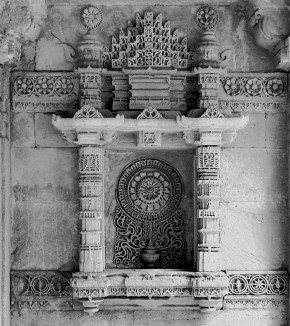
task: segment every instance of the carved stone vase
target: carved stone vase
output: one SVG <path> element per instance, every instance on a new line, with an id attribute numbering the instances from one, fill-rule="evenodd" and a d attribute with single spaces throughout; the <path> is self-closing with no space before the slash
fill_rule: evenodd
<path id="1" fill-rule="evenodd" d="M 157 265 L 156 264 L 160 257 L 160 253 L 158 253 L 154 246 L 152 246 L 148 245 L 141 254 L 142 259 L 144 262 L 146 267 L 149 268 L 153 268 Z"/>

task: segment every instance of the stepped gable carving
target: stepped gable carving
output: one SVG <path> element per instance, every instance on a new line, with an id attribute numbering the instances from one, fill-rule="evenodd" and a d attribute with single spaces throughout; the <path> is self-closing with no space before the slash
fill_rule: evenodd
<path id="1" fill-rule="evenodd" d="M 155 18 L 153 12 L 145 12 L 143 19 L 140 14 L 136 14 L 136 20 L 135 25 L 130 21 L 128 25 L 127 32 L 121 30 L 119 34 L 119 41 L 114 37 L 112 37 L 112 49 L 110 52 L 107 48 L 104 54 L 104 66 L 108 68 L 143 67 L 149 67 L 186 68 L 192 66 L 192 54 L 187 50 L 187 38 L 180 40 L 179 34 L 177 30 L 171 33 L 171 25 L 169 20 L 163 24 L 163 19 L 162 14 L 158 14 Z"/>

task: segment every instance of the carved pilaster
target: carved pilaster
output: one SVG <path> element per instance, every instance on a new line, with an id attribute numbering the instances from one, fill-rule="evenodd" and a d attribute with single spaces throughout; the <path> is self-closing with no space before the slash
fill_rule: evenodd
<path id="1" fill-rule="evenodd" d="M 99 68 L 94 68 L 88 67 L 90 68 L 80 68 L 76 70 L 80 77 L 80 108 L 86 105 L 90 105 L 97 109 L 101 109 L 101 92 L 102 76 L 101 74 L 103 69 Z"/>
<path id="2" fill-rule="evenodd" d="M 0 224 L 0 243 L 1 241 L 0 250 L 0 325 L 6 326 L 10 325 L 10 245 L 10 170 L 10 151 L 9 128 L 9 114 L 10 110 L 9 103 L 9 72 L 4 67 L 0 69 L 0 119 L 1 123 L 0 128 L 0 186 L 0 209 L 1 213 Z"/>
<path id="3" fill-rule="evenodd" d="M 220 270 L 220 253 L 219 255 L 220 247 L 220 184 L 219 180 L 220 166 L 220 146 L 201 146 L 197 148 L 197 189 L 198 211 L 198 231 L 199 235 L 198 250 L 198 271 L 215 271 Z"/>
<path id="4" fill-rule="evenodd" d="M 199 94 L 198 105 L 199 109 L 205 110 L 210 106 L 218 107 L 219 103 L 218 95 L 219 85 L 219 74 L 224 70 L 220 68 L 219 51 L 219 44 L 217 41 L 213 31 L 204 32 L 200 41 L 197 48 L 198 60 L 198 68 L 195 68 L 194 71 L 198 76 Z"/>
<path id="5" fill-rule="evenodd" d="M 80 193 L 81 191 L 80 206 L 81 234 L 80 255 L 80 263 L 79 267 L 81 272 L 102 272 L 105 267 L 104 234 L 103 185 L 103 151 L 102 147 L 96 146 L 82 146 L 80 149 L 79 165 L 80 181 Z"/>

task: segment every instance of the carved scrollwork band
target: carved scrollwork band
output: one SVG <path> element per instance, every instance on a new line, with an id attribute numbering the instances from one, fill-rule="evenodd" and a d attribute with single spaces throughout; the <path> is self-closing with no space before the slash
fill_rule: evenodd
<path id="1" fill-rule="evenodd" d="M 13 271 L 11 275 L 12 308 L 16 307 L 20 308 L 24 307 L 38 309 L 63 309 L 65 310 L 72 309 L 72 290 L 70 286 L 71 273 L 67 272 L 51 272 L 29 271 Z"/>
<path id="2" fill-rule="evenodd" d="M 229 281 L 230 283 L 229 290 L 229 294 L 240 295 L 280 295 L 288 293 L 288 284 L 287 275 L 280 275 L 276 274 L 272 275 L 267 274 L 263 275 L 260 274 L 256 275 L 257 274 L 252 275 L 250 274 L 242 275 L 236 274 L 238 275 L 230 275 Z"/>
<path id="3" fill-rule="evenodd" d="M 32 309 L 57 310 L 74 310 L 72 303 L 73 297 L 93 302 L 108 297 L 128 297 L 132 298 L 145 297 L 189 297 L 200 300 L 204 300 L 203 307 L 212 307 L 211 298 L 221 299 L 218 308 L 231 309 L 264 309 L 282 307 L 286 308 L 288 291 L 288 273 L 283 271 L 267 272 L 242 272 L 238 274 L 232 272 L 228 275 L 221 272 L 217 273 L 209 272 L 205 273 L 185 272 L 174 270 L 139 270 L 119 273 L 107 270 L 101 274 L 97 273 L 77 273 L 72 276 L 69 272 L 25 271 L 15 271 L 11 272 L 12 309 L 28 308 Z M 198 304 L 193 302 L 193 306 Z"/>
<path id="4" fill-rule="evenodd" d="M 243 273 L 237 274 L 234 273 L 229 275 L 229 292 L 224 301 L 225 308 L 230 309 L 262 309 L 269 308 L 286 307 L 288 291 L 288 276 L 286 272 L 275 272 L 253 273 L 249 272 Z"/>
<path id="5" fill-rule="evenodd" d="M 142 100 L 138 94 L 138 89 L 133 89 L 131 96 L 129 91 L 130 87 L 128 75 L 111 77 L 101 70 L 96 71 L 92 69 L 81 70 L 77 73 L 45 73 L 41 72 L 14 73 L 13 92 L 12 102 L 14 111 L 23 112 L 43 112 L 68 111 L 76 108 L 79 98 L 79 91 L 81 94 L 80 105 L 89 104 L 99 108 L 112 105 L 117 110 L 131 109 L 143 109 L 149 105 L 150 99 Z M 201 88 L 214 93 L 215 100 L 204 100 L 201 96 L 198 102 L 200 107 L 206 109 L 209 103 L 215 104 L 219 103 L 219 108 L 226 111 L 241 112 L 284 112 L 286 108 L 286 95 L 287 87 L 286 76 L 280 73 L 258 74 L 229 74 L 220 77 L 216 74 L 207 72 L 199 74 L 198 82 Z M 192 98 L 197 96 L 197 84 L 192 85 L 192 80 L 197 78 L 192 72 L 192 77 L 169 76 L 169 82 L 167 86 L 166 93 L 160 103 L 160 97 L 152 98 L 155 108 L 162 109 L 175 108 L 173 101 L 177 100 L 183 109 L 193 109 L 194 103 L 180 98 L 175 98 L 175 89 L 184 92 L 185 98 Z M 159 75 L 153 78 L 148 75 L 148 83 L 156 83 L 160 87 Z M 132 82 L 134 87 L 142 86 L 135 76 Z M 180 85 L 180 79 L 184 79 L 184 85 Z M 156 91 L 153 84 L 151 94 Z M 80 87 L 77 74 L 80 76 Z M 128 87 L 128 91 L 124 91 L 124 87 Z M 143 77 L 142 84 L 146 81 Z"/>

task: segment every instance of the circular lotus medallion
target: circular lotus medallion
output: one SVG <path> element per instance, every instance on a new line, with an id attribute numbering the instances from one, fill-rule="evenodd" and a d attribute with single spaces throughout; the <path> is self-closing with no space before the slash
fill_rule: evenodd
<path id="1" fill-rule="evenodd" d="M 121 174 L 118 184 L 117 193 L 117 198 L 122 209 L 133 218 L 140 221 L 155 221 L 164 219 L 173 214 L 179 208 L 182 198 L 183 188 L 181 178 L 178 172 L 170 165 L 166 162 L 159 159 L 151 159 L 143 158 L 135 161 L 128 165 Z"/>

